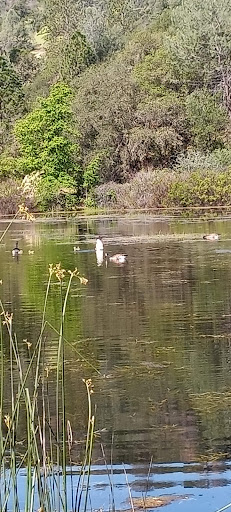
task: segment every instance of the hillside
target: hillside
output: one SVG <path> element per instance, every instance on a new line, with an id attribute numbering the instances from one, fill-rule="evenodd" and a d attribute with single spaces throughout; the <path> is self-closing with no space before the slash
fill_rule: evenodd
<path id="1" fill-rule="evenodd" d="M 171 0 L 109 0 L 103 1 L 77 0 L 2 0 L 0 4 L 0 76 L 1 98 L 0 139 L 1 150 L 0 167 L 1 182 L 0 199 L 5 197 L 10 179 L 9 210 L 14 210 L 18 187 L 21 183 L 22 196 L 36 209 L 46 209 L 52 206 L 70 208 L 79 203 L 115 206 L 159 206 L 169 204 L 226 204 L 231 202 L 230 168 L 231 164 L 230 129 L 231 107 L 231 0 L 184 0 L 184 2 Z"/>

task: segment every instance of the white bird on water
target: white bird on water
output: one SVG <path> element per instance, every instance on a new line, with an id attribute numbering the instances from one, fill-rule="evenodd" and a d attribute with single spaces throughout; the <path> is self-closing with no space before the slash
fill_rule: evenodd
<path id="1" fill-rule="evenodd" d="M 96 245 L 95 248 L 96 252 L 101 251 L 105 250 L 104 249 L 104 247 L 103 242 L 101 237 L 98 237 L 96 241 Z"/>
<path id="2" fill-rule="evenodd" d="M 103 242 L 101 238 L 102 237 L 98 237 L 96 241 L 96 244 L 95 249 L 96 253 L 97 265 L 100 266 L 103 264 L 104 258 L 104 247 Z"/>

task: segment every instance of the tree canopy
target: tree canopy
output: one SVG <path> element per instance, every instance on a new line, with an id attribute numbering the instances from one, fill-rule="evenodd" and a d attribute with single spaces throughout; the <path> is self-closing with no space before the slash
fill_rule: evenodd
<path id="1" fill-rule="evenodd" d="M 23 118 L 15 123 L 15 133 L 16 139 L 19 145 L 19 151 L 18 166 L 24 175 L 34 171 L 41 171 L 46 175 L 50 175 L 57 179 L 62 172 L 73 177 L 77 172 L 77 165 L 75 158 L 78 153 L 78 146 L 72 141 L 70 136 L 72 121 L 72 117 L 70 105 L 71 90 L 66 84 L 58 83 L 51 88 L 50 95 L 45 99 L 40 99 L 38 107 Z"/>
<path id="2" fill-rule="evenodd" d="M 13 173 L 23 177 L 33 172 L 40 172 L 56 181 L 65 176 L 73 178 L 78 187 L 78 195 L 84 197 L 97 186 L 109 182 L 125 183 L 138 173 L 158 169 L 179 171 L 185 163 L 187 169 L 195 169 L 196 162 L 206 168 L 227 169 L 231 150 L 230 135 L 231 103 L 231 9 L 230 0 L 138 0 L 127 1 L 101 0 L 28 0 L 24 3 L 19 0 L 5 1 L 0 14 L 0 81 L 2 85 L 1 106 L 1 143 L 4 157 L 0 158 L 1 175 L 7 178 L 7 162 L 9 162 L 9 176 Z M 217 150 L 221 156 L 218 167 L 214 155 Z"/>

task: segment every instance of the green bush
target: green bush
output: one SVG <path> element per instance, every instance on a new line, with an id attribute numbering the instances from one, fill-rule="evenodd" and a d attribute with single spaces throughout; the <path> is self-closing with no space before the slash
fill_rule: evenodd
<path id="1" fill-rule="evenodd" d="M 95 196 L 91 194 L 86 198 L 85 198 L 84 202 L 84 206 L 88 208 L 95 208 L 96 206 L 96 202 L 94 197 Z"/>
<path id="2" fill-rule="evenodd" d="M 86 167 L 83 173 L 83 188 L 85 189 L 86 195 L 86 202 L 88 198 L 88 194 L 92 195 L 91 194 L 91 193 L 95 186 L 99 184 L 100 179 L 99 174 L 101 164 L 102 156 L 103 155 L 96 155 L 89 163 Z"/>
<path id="3" fill-rule="evenodd" d="M 193 140 L 193 145 L 198 149 L 204 151 L 212 151 L 215 149 L 224 147 L 224 134 L 228 121 L 227 113 L 221 103 L 219 96 L 211 94 L 206 90 L 193 91 L 195 92 L 186 97 L 186 111 Z"/>
<path id="4" fill-rule="evenodd" d="M 67 176 L 75 177 L 76 181 L 80 180 L 78 164 L 79 148 L 78 142 L 74 143 L 72 139 L 74 132 L 73 122 L 71 108 L 71 98 L 72 92 L 68 85 L 57 83 L 51 87 L 49 96 L 44 99 L 40 98 L 38 106 L 24 117 L 16 122 L 14 130 L 15 135 L 19 148 L 18 166 L 24 175 L 39 171 L 58 180 L 61 175 L 65 172 Z"/>
<path id="5" fill-rule="evenodd" d="M 112 182 L 96 187 L 95 192 L 96 204 L 101 207 L 116 208 L 133 208 L 137 209 L 142 208 L 152 208 L 178 206 L 180 207 L 203 206 L 215 206 L 231 204 L 231 171 L 218 172 L 204 171 L 177 173 L 165 168 L 164 170 L 142 171 L 135 176 L 131 181 L 124 184 L 119 184 Z"/>
<path id="6" fill-rule="evenodd" d="M 35 197 L 38 208 L 42 211 L 45 211 L 53 208 L 70 210 L 70 209 L 74 208 L 77 202 L 77 198 L 75 184 L 74 180 L 70 177 L 64 174 L 57 179 L 52 176 L 46 176 L 42 177 L 38 182 L 35 192 Z"/>
<path id="7" fill-rule="evenodd" d="M 0 178 L 12 178 L 18 176 L 17 164 L 17 160 L 6 152 L 4 152 L 0 157 Z"/>
<path id="8" fill-rule="evenodd" d="M 198 171 L 189 175 L 187 174 L 183 175 L 171 184 L 168 193 L 166 204 L 171 205 L 176 205 L 184 207 L 195 206 L 209 206 L 226 205 L 231 204 L 231 172 L 229 171 L 217 173 L 213 172 L 207 172 L 203 173 Z"/>

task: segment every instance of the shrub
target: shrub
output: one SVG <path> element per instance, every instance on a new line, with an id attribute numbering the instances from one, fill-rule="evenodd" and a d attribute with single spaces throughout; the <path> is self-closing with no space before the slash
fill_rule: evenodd
<path id="1" fill-rule="evenodd" d="M 94 193 L 96 205 L 100 207 L 112 207 L 117 205 L 117 198 L 118 192 L 121 187 L 119 184 L 111 181 L 111 182 L 106 183 L 99 186 L 95 188 Z"/>
<path id="2" fill-rule="evenodd" d="M 61 209 L 71 209 L 75 206 L 77 201 L 76 186 L 74 179 L 64 173 L 57 178 L 51 176 L 47 176 L 40 172 L 34 172 L 25 176 L 22 182 L 21 188 L 25 197 L 36 205 L 39 210 L 42 211 L 48 210 L 52 208 Z"/>
<path id="3" fill-rule="evenodd" d="M 52 176 L 44 176 L 40 175 L 40 179 L 38 181 L 34 191 L 35 195 L 35 200 L 38 207 L 41 211 L 45 211 L 52 208 L 61 209 L 72 209 L 76 205 L 77 199 L 75 184 L 74 179 L 67 175 L 63 174 L 58 177 L 57 179 Z"/>
<path id="4" fill-rule="evenodd" d="M 207 151 L 208 150 L 212 151 L 217 148 L 220 148 L 224 146 L 224 135 L 228 120 L 227 114 L 221 103 L 219 95 L 210 94 L 207 90 L 196 90 L 186 97 L 186 111 L 193 139 L 194 146 L 199 149 Z"/>
<path id="5" fill-rule="evenodd" d="M 198 172 L 191 173 L 190 175 L 186 173 L 172 183 L 168 192 L 166 204 L 171 205 L 177 205 L 182 207 L 195 206 L 214 206 L 231 204 L 231 174 L 229 171 L 217 173 L 213 172 Z"/>
<path id="6" fill-rule="evenodd" d="M 157 207 L 165 207 L 178 206 L 182 207 L 199 206 L 215 206 L 231 204 L 231 171 L 226 171 L 222 172 L 198 171 L 192 173 L 186 172 L 179 173 L 165 169 L 166 170 L 142 171 L 135 176 L 131 181 L 124 184 L 118 184 L 111 182 L 100 186 L 95 189 L 95 199 L 98 206 L 118 209 L 123 208 L 133 208 L 137 209 L 142 208 L 149 209 Z"/>
<path id="7" fill-rule="evenodd" d="M 17 166 L 17 160 L 12 156 L 6 152 L 5 153 L 4 151 L 0 157 L 0 178 L 10 178 L 15 177 L 18 175 Z"/>
<path id="8" fill-rule="evenodd" d="M 0 215 L 7 214 L 15 214 L 18 208 L 18 204 L 24 202 L 26 206 L 32 209 L 34 205 L 32 200 L 28 198 L 25 198 L 21 185 L 19 181 L 12 178 L 0 181 Z"/>
<path id="9" fill-rule="evenodd" d="M 162 170 L 146 171 L 141 171 L 135 175 L 135 177 L 125 184 L 118 184 L 111 182 L 100 186 L 95 189 L 96 205 L 107 207 L 126 208 L 150 208 L 163 206 L 164 202 L 166 198 L 171 184 L 174 177 L 174 173 L 166 169 Z"/>
<path id="10" fill-rule="evenodd" d="M 209 170 L 218 172 L 228 170 L 231 166 L 231 149 L 218 149 L 210 153 L 205 153 L 198 151 L 193 150 L 189 150 L 187 153 L 183 153 L 178 156 L 176 166 L 175 164 L 174 170 L 182 172 L 189 171 L 187 172 L 200 171 L 204 171 Z"/>
<path id="11" fill-rule="evenodd" d="M 83 175 L 83 189 L 84 187 L 86 193 L 86 197 L 85 202 L 89 199 L 90 202 L 93 198 L 94 197 L 91 197 L 94 187 L 99 184 L 100 177 L 99 176 L 99 171 L 100 169 L 102 156 L 98 154 L 90 161 L 84 170 Z M 88 194 L 90 194 L 90 196 L 88 199 Z"/>

